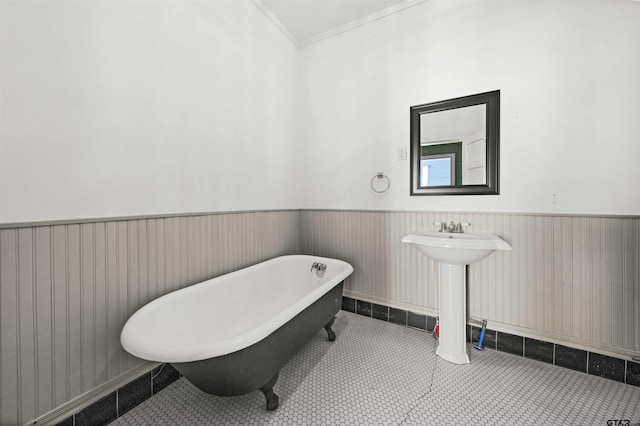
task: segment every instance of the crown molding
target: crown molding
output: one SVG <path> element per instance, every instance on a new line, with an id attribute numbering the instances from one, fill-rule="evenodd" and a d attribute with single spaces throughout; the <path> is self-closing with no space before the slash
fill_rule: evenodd
<path id="1" fill-rule="evenodd" d="M 388 7 L 379 11 L 324 32 L 305 40 L 298 40 L 264 4 L 261 0 L 251 0 L 276 26 L 296 47 L 300 49 L 327 39 L 386 17 L 417 5 L 429 1 L 427 0 L 406 0 L 393 6 Z"/>
<path id="2" fill-rule="evenodd" d="M 406 0 L 401 3 L 386 8 L 379 11 L 337 27 L 305 40 L 299 41 L 297 45 L 299 48 L 303 48 L 354 29 L 363 26 L 399 12 L 417 5 L 429 1 L 427 0 Z"/>
<path id="3" fill-rule="evenodd" d="M 251 0 L 265 16 L 290 40 L 296 47 L 300 48 L 300 42 L 282 23 L 264 4 L 261 0 Z"/>

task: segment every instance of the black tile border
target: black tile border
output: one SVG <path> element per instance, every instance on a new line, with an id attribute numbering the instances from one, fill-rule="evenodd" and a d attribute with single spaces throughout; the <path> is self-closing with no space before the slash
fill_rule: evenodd
<path id="1" fill-rule="evenodd" d="M 588 354 L 587 351 L 568 347 L 557 344 L 555 346 L 555 365 L 571 369 L 582 372 L 587 373 L 587 358 Z"/>
<path id="2" fill-rule="evenodd" d="M 342 310 L 343 310 L 350 312 L 355 313 L 355 299 L 343 296 L 342 301 Z"/>
<path id="3" fill-rule="evenodd" d="M 640 387 L 640 362 L 617 358 L 532 338 L 486 329 L 482 347 L 492 349 L 554 365 Z M 356 306 L 362 306 L 361 314 L 380 320 L 429 332 L 433 332 L 436 322 L 435 317 L 348 297 L 343 296 L 342 306 L 345 311 L 356 313 Z M 481 328 L 474 325 L 467 325 L 467 333 L 470 344 L 478 341 Z"/>
<path id="4" fill-rule="evenodd" d="M 130 382 L 118 390 L 118 397 L 117 399 L 118 409 L 117 413 L 119 417 L 139 404 L 152 396 L 151 373 L 147 373 Z"/>
<path id="5" fill-rule="evenodd" d="M 106 425 L 117 419 L 117 390 L 95 402 L 78 413 L 74 415 L 74 426 L 101 426 Z"/>
<path id="6" fill-rule="evenodd" d="M 390 307 L 389 308 L 389 322 L 394 323 L 400 325 L 407 326 L 407 311 Z"/>
<path id="7" fill-rule="evenodd" d="M 134 379 L 122 387 L 56 424 L 58 426 L 106 425 L 112 422 L 180 378 L 180 374 L 169 364 L 164 364 Z"/>
<path id="8" fill-rule="evenodd" d="M 624 360 L 608 356 L 590 352 L 588 358 L 588 374 L 598 376 L 624 383 L 625 379 L 626 361 Z"/>
<path id="9" fill-rule="evenodd" d="M 551 364 L 553 364 L 554 358 L 554 344 L 549 342 L 539 340 L 530 338 L 525 338 L 524 345 L 524 357 L 540 361 Z"/>
<path id="10" fill-rule="evenodd" d="M 356 300 L 356 312 L 354 313 L 361 315 L 369 317 L 371 317 L 372 311 L 372 304 L 369 302 L 362 301 L 358 300 Z"/>
<path id="11" fill-rule="evenodd" d="M 524 338 L 521 336 L 511 334 L 502 332 L 497 332 L 497 350 L 500 351 L 510 353 L 515 355 L 524 356 Z"/>
<path id="12" fill-rule="evenodd" d="M 152 395 L 154 395 L 162 390 L 180 378 L 180 373 L 170 364 L 164 364 L 151 371 L 152 389 Z"/>
<path id="13" fill-rule="evenodd" d="M 627 370 L 625 379 L 626 383 L 631 385 L 640 386 L 640 363 L 631 361 L 627 361 Z"/>
<path id="14" fill-rule="evenodd" d="M 372 309 L 371 314 L 372 318 L 381 320 L 385 321 L 389 321 L 389 307 L 372 303 Z"/>
<path id="15" fill-rule="evenodd" d="M 407 313 L 407 326 L 418 329 L 427 331 L 427 315 L 419 314 L 409 311 Z M 432 319 L 435 321 L 435 318 Z"/>

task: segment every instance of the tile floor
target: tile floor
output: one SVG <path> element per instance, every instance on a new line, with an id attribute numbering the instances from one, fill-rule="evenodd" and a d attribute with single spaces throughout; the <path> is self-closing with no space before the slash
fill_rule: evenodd
<path id="1" fill-rule="evenodd" d="M 262 392 L 231 398 L 216 397 L 201 392 L 182 378 L 115 421 L 112 425 L 249 425 L 260 424 L 283 425 L 330 424 L 345 425 L 433 425 L 456 424 L 491 425 L 583 425 L 640 424 L 640 387 L 633 386 L 493 350 L 477 351 L 470 348 L 471 364 L 462 366 L 451 365 L 435 356 L 436 341 L 429 333 L 341 311 L 333 327 L 337 335 L 336 342 L 329 342 L 323 329 L 284 368 L 274 389 L 281 399 L 277 411 L 267 412 Z M 622 423 L 608 422 L 613 419 L 626 421 Z"/>

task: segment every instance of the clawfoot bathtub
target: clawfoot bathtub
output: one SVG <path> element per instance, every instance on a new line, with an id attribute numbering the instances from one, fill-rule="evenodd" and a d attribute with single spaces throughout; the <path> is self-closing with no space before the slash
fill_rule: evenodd
<path id="1" fill-rule="evenodd" d="M 195 386 L 205 392 L 219 396 L 236 396 L 259 390 L 263 392 L 267 401 L 267 410 L 275 410 L 279 405 L 278 397 L 273 390 L 280 370 L 297 351 L 320 329 L 325 327 L 330 341 L 335 339 L 335 334 L 331 328 L 335 316 L 341 307 L 343 280 L 353 272 L 351 265 L 340 260 L 310 256 L 282 256 L 168 294 L 142 307 L 126 323 L 121 335 L 121 342 L 125 350 L 133 355 L 146 360 L 170 363 Z"/>

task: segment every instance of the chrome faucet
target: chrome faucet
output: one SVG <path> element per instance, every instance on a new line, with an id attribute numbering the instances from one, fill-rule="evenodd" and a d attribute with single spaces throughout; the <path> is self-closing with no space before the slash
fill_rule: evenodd
<path id="1" fill-rule="evenodd" d="M 437 222 L 433 223 L 440 226 L 439 232 L 450 233 L 464 233 L 463 225 L 464 226 L 468 226 L 471 224 L 469 223 L 460 223 L 460 222 L 456 224 L 452 221 L 450 221 L 448 225 L 446 222 Z"/>
<path id="2" fill-rule="evenodd" d="M 316 275 L 319 277 L 323 277 L 324 274 L 327 268 L 327 265 L 319 262 L 314 262 L 311 267 L 310 271 L 316 270 Z"/>

